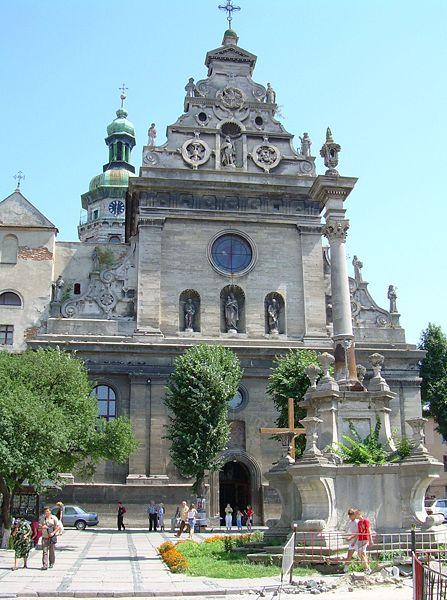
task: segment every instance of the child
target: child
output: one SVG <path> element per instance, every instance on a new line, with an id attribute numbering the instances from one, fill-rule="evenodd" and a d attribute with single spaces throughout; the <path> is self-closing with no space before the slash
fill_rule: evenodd
<path id="1" fill-rule="evenodd" d="M 249 530 L 250 531 L 252 529 L 253 517 L 254 512 L 251 506 L 252 505 L 248 505 L 246 511 L 246 515 L 247 519 L 246 522 L 247 530 Z"/>
<path id="2" fill-rule="evenodd" d="M 242 531 L 242 520 L 243 514 L 238 508 L 236 515 L 236 522 L 238 531 Z"/>

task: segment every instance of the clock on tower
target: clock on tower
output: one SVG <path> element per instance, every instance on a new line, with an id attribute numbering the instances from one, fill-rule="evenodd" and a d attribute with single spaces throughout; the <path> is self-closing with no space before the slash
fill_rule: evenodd
<path id="1" fill-rule="evenodd" d="M 120 200 L 115 200 L 110 202 L 108 206 L 109 210 L 109 212 L 115 216 L 117 216 L 123 213 L 125 209 L 125 207 L 124 203 Z"/>

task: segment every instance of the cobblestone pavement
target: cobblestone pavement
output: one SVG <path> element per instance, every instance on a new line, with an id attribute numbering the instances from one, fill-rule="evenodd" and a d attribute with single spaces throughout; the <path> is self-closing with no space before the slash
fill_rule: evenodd
<path id="1" fill-rule="evenodd" d="M 183 595 L 219 597 L 225 594 L 227 598 L 237 592 L 266 588 L 265 593 L 266 600 L 272 599 L 279 582 L 279 577 L 270 577 L 255 579 L 239 579 L 231 580 L 191 577 L 181 574 L 173 574 L 164 566 L 155 549 L 164 541 L 175 539 L 172 533 L 150 533 L 144 530 L 127 530 L 123 532 L 100 528 L 81 531 L 67 529 L 57 544 L 55 568 L 41 571 L 41 550 L 31 552 L 27 569 L 12 571 L 13 555 L 12 551 L 0 550 L 0 598 L 9 596 L 72 597 L 148 597 L 157 595 L 177 597 Z M 367 591 L 351 592 L 341 595 L 339 591 L 318 595 L 323 599 L 341 600 L 345 598 L 352 600 L 377 600 L 391 597 L 395 600 L 406 600 L 411 598 L 410 587 L 402 588 L 381 588 L 382 596 L 377 589 L 373 595 L 367 595 Z M 304 599 L 316 596 L 300 593 L 289 597 Z M 290 596 L 282 593 L 280 598 L 284 600 Z M 257 595 L 251 594 L 248 598 L 255 599 Z M 205 538 L 206 534 L 201 535 L 196 538 Z M 238 595 L 239 600 L 244 596 Z"/>

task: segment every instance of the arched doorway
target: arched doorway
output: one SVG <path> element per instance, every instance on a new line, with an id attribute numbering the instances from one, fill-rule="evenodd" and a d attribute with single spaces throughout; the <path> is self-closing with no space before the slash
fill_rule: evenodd
<path id="1" fill-rule="evenodd" d="M 235 523 L 236 509 L 244 511 L 248 504 L 252 504 L 251 490 L 252 484 L 249 470 L 243 463 L 233 459 L 225 464 L 219 473 L 219 512 L 222 519 L 225 515 L 225 506 L 229 503 L 233 509 L 233 523 Z"/>

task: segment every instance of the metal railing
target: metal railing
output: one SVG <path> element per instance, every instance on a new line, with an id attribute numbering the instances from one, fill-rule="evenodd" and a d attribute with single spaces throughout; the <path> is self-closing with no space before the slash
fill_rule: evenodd
<path id="1" fill-rule="evenodd" d="M 372 541 L 368 548 L 368 555 L 373 560 L 386 563 L 397 563 L 401 562 L 411 564 L 412 553 L 416 552 L 430 556 L 432 560 L 447 564 L 447 534 L 443 537 L 435 536 L 429 532 L 413 532 L 378 533 L 372 532 Z M 350 535 L 338 532 L 296 532 L 295 563 L 339 563 L 344 562 L 348 549 Z"/>
<path id="2" fill-rule="evenodd" d="M 447 600 L 447 574 L 441 572 L 444 566 L 441 560 L 435 559 L 438 560 L 437 568 L 433 568 L 433 558 L 430 553 L 422 552 L 415 552 L 412 554 L 413 568 L 413 600 Z"/>

